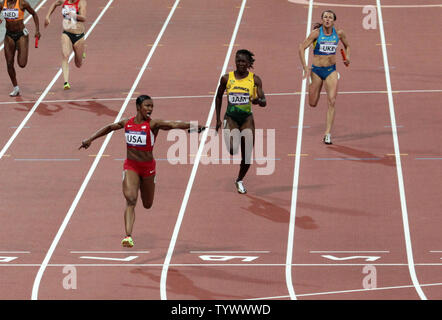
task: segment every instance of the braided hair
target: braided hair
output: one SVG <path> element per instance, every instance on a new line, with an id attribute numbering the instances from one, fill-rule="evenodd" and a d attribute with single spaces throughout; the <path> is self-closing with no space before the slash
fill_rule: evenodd
<path id="1" fill-rule="evenodd" d="M 250 68 L 253 68 L 253 64 L 255 60 L 253 57 L 254 57 L 254 54 L 250 51 L 246 49 L 241 49 L 236 52 L 236 56 L 240 55 L 241 54 L 246 55 L 250 63 Z"/>
<path id="2" fill-rule="evenodd" d="M 322 19 L 325 13 L 329 13 L 333 14 L 334 21 L 338 20 L 337 19 L 337 17 L 335 13 L 331 10 L 325 10 L 321 15 L 321 19 Z M 313 28 L 313 30 L 320 28 L 323 24 L 321 23 L 314 23 Z"/>

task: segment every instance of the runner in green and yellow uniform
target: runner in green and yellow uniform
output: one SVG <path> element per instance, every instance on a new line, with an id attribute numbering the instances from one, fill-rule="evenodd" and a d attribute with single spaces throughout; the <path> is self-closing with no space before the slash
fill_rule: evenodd
<path id="1" fill-rule="evenodd" d="M 222 77 L 217 91 L 216 102 L 216 130 L 223 126 L 223 131 L 228 150 L 233 155 L 237 153 L 241 144 L 241 160 L 240 169 L 235 184 L 238 192 L 243 194 L 247 191 L 243 184 L 243 180 L 251 164 L 251 156 L 255 138 L 255 126 L 251 105 L 256 104 L 262 107 L 266 107 L 266 100 L 262 86 L 262 81 L 257 75 L 249 71 L 253 66 L 254 60 L 254 54 L 247 50 L 243 49 L 237 51 L 235 56 L 236 70 L 230 72 Z M 223 94 L 227 91 L 228 105 L 223 124 L 220 117 Z"/>

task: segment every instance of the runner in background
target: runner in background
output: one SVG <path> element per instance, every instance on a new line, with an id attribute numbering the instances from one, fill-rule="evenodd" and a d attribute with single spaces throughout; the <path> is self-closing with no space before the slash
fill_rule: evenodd
<path id="1" fill-rule="evenodd" d="M 86 0 L 60 0 L 54 2 L 50 7 L 45 20 L 45 28 L 50 24 L 50 15 L 54 12 L 55 8 L 62 5 L 63 25 L 63 32 L 61 37 L 62 53 L 62 67 L 64 82 L 64 89 L 66 90 L 70 89 L 69 76 L 69 62 L 68 62 L 70 54 L 74 51 L 75 55 L 75 64 L 79 69 L 82 65 L 85 55 L 85 28 L 84 23 L 86 20 L 86 8 L 87 4 Z"/>
<path id="2" fill-rule="evenodd" d="M 39 30 L 39 19 L 37 14 L 27 1 L 23 0 L 0 0 L 0 11 L 5 19 L 6 21 L 6 31 L 4 41 L 4 49 L 8 73 L 13 86 L 13 91 L 8 95 L 13 96 L 18 96 L 20 91 L 16 77 L 16 72 L 14 66 L 15 53 L 17 50 L 17 62 L 20 67 L 23 68 L 27 65 L 28 60 L 29 38 L 29 33 L 24 24 L 24 14 L 26 10 L 32 15 L 35 25 L 35 37 L 39 39 L 41 36 Z"/>
<path id="3" fill-rule="evenodd" d="M 331 137 L 331 132 L 335 116 L 335 105 L 338 89 L 338 73 L 336 70 L 336 52 L 339 40 L 344 44 L 346 59 L 344 63 L 347 67 L 350 63 L 350 47 L 343 29 L 336 30 L 334 26 L 336 19 L 336 14 L 330 10 L 326 10 L 321 15 L 321 19 L 322 23 L 316 23 L 312 32 L 299 47 L 299 55 L 304 71 L 303 77 L 304 79 L 310 75 L 309 96 L 309 104 L 312 108 L 317 106 L 323 84 L 324 84 L 327 95 L 328 108 L 326 118 L 326 126 L 323 139 L 324 144 L 332 144 Z M 304 52 L 311 45 L 313 45 L 313 61 L 311 70 L 306 64 Z"/>

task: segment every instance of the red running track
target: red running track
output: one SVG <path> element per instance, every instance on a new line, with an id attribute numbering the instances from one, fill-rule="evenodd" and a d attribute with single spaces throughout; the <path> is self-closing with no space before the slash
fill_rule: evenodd
<path id="1" fill-rule="evenodd" d="M 321 144 L 325 115 L 325 95 L 316 109 L 305 106 L 296 208 L 291 206 L 301 84 L 297 45 L 305 37 L 308 9 L 305 5 L 282 1 L 270 4 L 263 0 L 248 0 L 232 49 L 247 48 L 256 53 L 255 72 L 262 78 L 268 101 L 268 108 L 255 108 L 256 127 L 264 130 L 266 139 L 274 128 L 276 137 L 275 154 L 263 153 L 273 159 L 275 170 L 272 175 L 257 175 L 258 163 L 252 166 L 245 181 L 249 191 L 245 196 L 237 194 L 233 184 L 238 168 L 237 164 L 199 164 L 185 210 L 180 211 L 193 164 L 172 165 L 166 159 L 173 141 L 167 141 L 167 133 L 160 133 L 155 149 L 158 166 L 158 181 L 154 206 L 148 212 L 138 205 L 134 236 L 136 246 L 131 250 L 121 248 L 124 202 L 121 191 L 121 176 L 124 142 L 120 131 L 114 134 L 78 202 L 73 201 L 104 140 L 97 140 L 88 151 L 77 151 L 80 141 L 102 126 L 115 120 L 150 50 L 153 54 L 131 97 L 147 92 L 155 99 L 155 117 L 206 122 L 241 5 L 240 0 L 228 0 L 221 3 L 181 0 L 157 47 L 153 45 L 174 3 L 134 1 L 142 10 L 134 11 L 130 21 L 119 14 L 125 7 L 122 1 L 115 0 L 87 39 L 87 59 L 80 71 L 71 65 L 72 90 L 63 92 L 61 78 L 57 81 L 0 160 L 0 172 L 6 182 L 1 189 L 1 255 L 17 258 L 9 262 L 1 261 L 0 299 L 29 299 L 33 291 L 38 299 L 162 299 L 302 299 L 421 299 L 410 276 L 398 181 L 379 26 L 374 30 L 364 30 L 361 21 L 363 15 L 360 7 L 333 7 L 339 18 L 337 25 L 345 29 L 352 47 L 352 64 L 349 69 L 338 63 L 341 79 L 332 147 Z M 428 299 L 440 299 L 440 252 L 437 209 L 440 205 L 441 144 L 437 137 L 440 91 L 437 80 L 440 66 L 431 64 L 431 52 L 420 49 L 436 37 L 431 26 L 439 11 L 429 8 L 400 8 L 382 8 L 398 134 L 414 265 L 419 285 Z M 14 99 L 4 96 L 0 142 L 4 145 L 59 69 L 60 23 L 55 12 L 50 27 L 45 29 L 39 49 L 31 49 L 29 65 L 17 73 L 24 96 Z M 73 202 L 75 209 L 53 252 L 37 287 L 32 291 L 38 271 Z M 410 47 L 403 34 L 402 19 L 412 20 L 417 16 L 429 17 L 409 32 L 416 46 Z M 89 2 L 88 9 L 89 28 L 108 1 Z M 78 288 L 69 290 L 62 286 L 70 269 L 65 266 L 75 266 Z M 364 290 L 367 264 L 372 276 L 376 272 L 376 290 Z M 291 272 L 293 282 L 288 285 L 286 275 L 287 251 L 293 248 Z M 296 214 L 293 243 L 288 242 L 290 216 Z M 123 117 L 135 114 L 134 101 L 130 99 Z M 317 4 L 312 12 L 314 22 L 325 7 Z M 172 253 L 169 268 L 163 266 L 168 253 Z M 6 74 L 1 80 L 4 88 L 10 87 Z M 357 256 L 374 256 L 377 260 L 371 262 Z M 419 56 L 422 63 L 412 64 L 414 56 Z M 234 67 L 231 54 L 227 70 Z M 170 241 L 174 232 L 178 232 L 176 242 Z M 182 216 L 179 231 L 175 221 Z M 135 257 L 133 260 L 105 260 Z M 288 294 L 290 284 L 296 296 Z"/>

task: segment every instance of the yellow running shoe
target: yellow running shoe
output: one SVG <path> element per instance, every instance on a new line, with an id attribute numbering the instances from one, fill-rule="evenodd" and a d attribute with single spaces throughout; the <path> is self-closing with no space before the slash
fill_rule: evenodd
<path id="1" fill-rule="evenodd" d="M 130 236 L 126 236 L 122 241 L 121 243 L 123 247 L 132 247 L 134 246 L 134 242 L 132 238 Z"/>
<path id="2" fill-rule="evenodd" d="M 70 84 L 67 82 L 65 82 L 64 85 L 64 90 L 69 90 L 70 88 Z"/>

